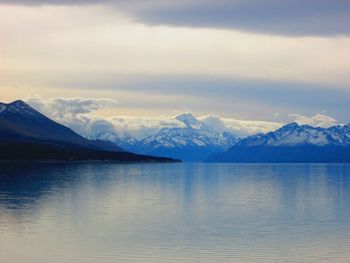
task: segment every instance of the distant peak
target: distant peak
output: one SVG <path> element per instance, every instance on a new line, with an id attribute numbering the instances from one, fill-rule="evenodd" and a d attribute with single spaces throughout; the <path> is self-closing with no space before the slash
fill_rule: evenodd
<path id="1" fill-rule="evenodd" d="M 28 104 L 22 100 L 15 100 L 17 101 L 13 101 L 13 102 L 8 104 L 8 107 L 11 108 L 15 108 L 19 110 L 35 111 L 34 110 L 29 104 Z"/>
<path id="2" fill-rule="evenodd" d="M 192 113 L 184 113 L 182 114 L 181 114 L 177 116 L 176 117 L 177 120 L 184 122 L 186 121 L 191 122 L 196 122 L 198 121 Z"/>
<path id="3" fill-rule="evenodd" d="M 175 119 L 183 123 L 187 128 L 194 129 L 207 129 L 206 125 L 199 120 L 191 113 L 184 113 L 175 117 Z"/>
<path id="4" fill-rule="evenodd" d="M 10 106 L 30 106 L 22 100 L 16 100 L 8 104 Z"/>
<path id="5" fill-rule="evenodd" d="M 8 112 L 15 113 L 23 115 L 32 115 L 37 113 L 38 112 L 25 102 L 21 100 L 16 100 L 12 102 L 7 104 L 3 104 L 2 110 L 0 112 Z"/>
<path id="6" fill-rule="evenodd" d="M 282 127 L 281 129 L 291 129 L 299 127 L 299 124 L 297 122 L 294 122 L 287 124 Z"/>
<path id="7" fill-rule="evenodd" d="M 33 110 L 28 104 L 21 100 L 16 100 L 10 103 L 0 103 L 0 113 L 7 111 L 5 110 L 18 111 L 28 111 Z"/>
<path id="8" fill-rule="evenodd" d="M 177 119 L 179 121 L 180 121 L 186 125 L 188 127 L 194 128 L 194 127 L 199 125 L 199 121 L 197 120 L 195 116 L 192 115 L 192 113 L 184 113 L 174 118 Z"/>

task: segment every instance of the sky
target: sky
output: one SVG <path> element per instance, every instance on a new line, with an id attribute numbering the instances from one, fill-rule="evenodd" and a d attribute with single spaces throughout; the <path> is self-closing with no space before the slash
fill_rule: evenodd
<path id="1" fill-rule="evenodd" d="M 173 116 L 181 112 L 191 111 L 198 116 L 219 116 L 226 119 L 283 123 L 293 120 L 312 122 L 315 118 L 342 123 L 350 123 L 350 5 L 350 0 L 221 0 L 217 1 L 203 0 L 128 0 L 0 0 L 0 101 L 7 102 L 17 99 L 40 100 L 52 105 L 53 101 L 77 103 L 87 99 L 94 102 L 92 107 L 79 114 L 91 113 L 102 118 L 114 118 L 122 116 L 136 119 L 150 117 Z M 60 118 L 57 111 L 48 114 Z"/>

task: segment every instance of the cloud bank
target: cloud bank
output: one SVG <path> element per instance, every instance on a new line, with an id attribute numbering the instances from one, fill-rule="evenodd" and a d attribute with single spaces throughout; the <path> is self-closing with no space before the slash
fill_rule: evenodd
<path id="1" fill-rule="evenodd" d="M 303 116 L 305 115 L 295 114 L 290 114 L 290 117 L 294 119 L 294 121 L 300 124 L 310 125 L 310 126 L 326 128 L 339 124 L 337 120 L 332 117 L 322 114 L 317 114 L 311 117 Z"/>
<path id="2" fill-rule="evenodd" d="M 128 1 L 116 0 L 0 0 L 0 3 L 23 5 L 75 5 L 102 4 L 114 7 L 117 10 L 126 13 L 136 20 L 145 23 L 160 25 L 184 26 L 189 27 L 205 27 L 226 28 L 265 33 L 288 35 L 333 35 L 350 34 L 350 2 L 342 0 L 305 0 L 222 0 L 218 1 L 204 0 L 180 0 L 176 1 L 166 0 L 132 0 Z"/>
<path id="3" fill-rule="evenodd" d="M 68 115 L 72 116 L 76 116 L 80 114 L 85 114 L 90 113 L 104 108 L 115 107 L 120 103 L 114 99 L 100 98 L 57 98 L 45 100 L 41 97 L 36 95 L 26 98 L 26 101 L 35 108 L 38 108 L 47 112 L 51 112 L 51 116 L 53 116 L 56 118 L 64 118 Z"/>
<path id="4" fill-rule="evenodd" d="M 71 128 L 81 134 L 88 137 L 96 128 L 96 122 L 98 122 L 98 127 L 105 129 L 110 128 L 112 132 L 113 127 L 106 121 L 92 114 L 94 112 L 100 109 L 115 107 L 119 105 L 118 101 L 112 99 L 104 98 L 55 98 L 46 100 L 39 96 L 35 95 L 26 98 L 25 101 L 35 109 L 58 122 Z"/>
<path id="5" fill-rule="evenodd" d="M 97 133 L 102 132 L 114 134 L 121 138 L 130 138 L 139 140 L 156 133 L 163 128 L 167 128 L 176 127 L 180 128 L 185 127 L 183 123 L 175 118 L 177 116 L 145 117 L 113 116 L 109 117 L 104 117 L 95 113 L 98 109 L 118 107 L 118 102 L 114 100 L 102 98 L 97 99 L 91 98 L 64 98 L 44 99 L 39 96 L 31 96 L 24 100 L 31 105 L 31 106 L 49 117 L 71 128 L 84 136 L 92 138 Z M 207 115 L 196 118 L 205 124 L 211 129 L 218 132 L 230 132 L 239 137 L 244 137 L 262 132 L 264 133 L 278 129 L 286 123 L 279 122 L 252 120 L 242 120 L 230 118 L 225 118 L 215 115 Z M 309 117 L 297 114 L 292 114 L 289 116 L 300 124 L 307 124 L 319 127 L 328 127 L 337 124 L 336 120 L 329 116 L 321 114 L 316 114 L 315 116 Z"/>
<path id="6" fill-rule="evenodd" d="M 39 94 L 45 97 L 75 96 L 117 98 L 123 100 L 124 116 L 146 111 L 157 114 L 172 114 L 172 109 L 184 108 L 191 104 L 191 109 L 204 115 L 214 112 L 221 115 L 241 117 L 248 119 L 267 119 L 276 112 L 284 114 L 302 112 L 308 115 L 325 110 L 340 119 L 348 121 L 350 85 L 350 37 L 298 37 L 255 34 L 233 30 L 186 27 L 160 26 L 147 25 L 136 16 L 139 12 L 143 14 L 161 8 L 181 9 L 200 4 L 195 1 L 140 1 L 109 1 L 97 6 L 91 3 L 71 2 L 75 5 L 50 5 L 38 6 L 0 5 L 0 85 L 2 100 L 8 100 L 32 94 Z M 217 6 L 219 1 L 199 1 L 205 6 Z"/>

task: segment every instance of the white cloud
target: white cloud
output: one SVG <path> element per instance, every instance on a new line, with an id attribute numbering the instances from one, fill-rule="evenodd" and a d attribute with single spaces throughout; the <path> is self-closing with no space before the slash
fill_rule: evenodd
<path id="1" fill-rule="evenodd" d="M 105 98 L 62 98 L 44 99 L 39 96 L 31 96 L 26 99 L 27 103 L 49 117 L 71 128 L 86 137 L 90 137 L 99 132 L 104 132 L 118 135 L 121 138 L 129 137 L 139 140 L 156 133 L 163 128 L 176 127 L 184 127 L 183 123 L 175 118 L 177 116 L 143 117 L 117 116 L 105 117 L 97 115 L 96 111 L 100 109 L 119 106 L 117 101 Z M 215 115 L 207 115 L 196 118 L 211 129 L 218 132 L 230 132 L 241 138 L 250 135 L 272 131 L 278 129 L 286 123 L 280 122 L 253 120 L 244 120 L 229 118 L 225 118 Z M 298 114 L 290 114 L 289 117 L 300 124 L 306 124 L 319 127 L 329 127 L 339 123 L 333 118 L 323 114 L 317 114 L 311 117 Z"/>
<path id="2" fill-rule="evenodd" d="M 284 0 L 282 4 L 280 0 L 222 0 L 218 1 L 206 0 L 127 0 L 129 1 L 121 0 L 0 0 L 0 3 L 25 5 L 29 6 L 40 5 L 89 5 L 87 4 L 106 5 L 111 9 L 121 11 L 128 14 L 136 20 L 146 23 L 161 25 L 161 24 L 180 25 L 190 27 L 200 27 L 233 28 L 241 30 L 297 35 L 330 35 L 349 34 L 349 5 L 348 1 L 340 0 L 317 0 L 299 1 L 297 5 L 294 0 Z"/>
<path id="3" fill-rule="evenodd" d="M 303 124 L 310 125 L 315 127 L 319 127 L 326 128 L 339 124 L 339 122 L 335 119 L 332 117 L 322 114 L 317 114 L 313 116 L 310 117 L 298 114 L 290 114 L 289 116 L 293 118 L 295 122 L 296 122 L 299 124 Z"/>
<path id="4" fill-rule="evenodd" d="M 58 82 L 85 80 L 99 82 L 108 78 L 114 84 L 121 75 L 132 77 L 136 75 L 185 76 L 208 75 L 233 79 L 245 78 L 278 81 L 336 87 L 348 89 L 350 81 L 349 77 L 350 59 L 349 37 L 280 37 L 263 34 L 246 33 L 234 30 L 162 26 L 149 26 L 136 21 L 107 7 L 70 7 L 44 6 L 40 8 L 33 8 L 18 6 L 0 6 L 0 35 L 1 39 L 0 70 L 3 75 L 0 84 L 7 85 L 16 77 L 16 81 L 23 86 L 44 83 L 48 86 Z M 22 45 L 25 38 L 27 45 Z"/>
<path id="5" fill-rule="evenodd" d="M 45 100 L 41 97 L 36 95 L 32 95 L 24 100 L 34 108 L 47 116 L 62 124 L 66 125 L 82 135 L 87 136 L 91 133 L 90 129 L 96 126 L 95 122 L 100 122 L 104 120 L 100 117 L 90 114 L 100 109 L 107 108 L 115 107 L 119 104 L 116 100 L 105 98 L 54 98 Z"/>
<path id="6" fill-rule="evenodd" d="M 129 117 L 119 116 L 105 117 L 97 115 L 95 112 L 100 109 L 109 108 L 118 106 L 118 101 L 106 98 L 59 98 L 45 99 L 40 96 L 33 95 L 26 98 L 25 101 L 37 110 L 58 122 L 69 127 L 84 136 L 89 137 L 100 131 L 114 133 L 122 137 L 129 135 L 137 139 L 139 139 L 155 133 L 161 129 L 167 127 L 183 127 L 183 124 L 175 119 L 168 117 L 149 118 L 143 117 Z"/>
<path id="7" fill-rule="evenodd" d="M 136 139 L 140 139 L 156 133 L 163 128 L 176 127 L 184 127 L 183 123 L 175 118 L 177 116 L 145 117 L 115 116 L 109 117 L 98 116 L 95 112 L 100 109 L 114 107 L 118 105 L 118 101 L 104 98 L 94 99 L 96 98 L 62 98 L 44 99 L 39 96 L 31 96 L 24 100 L 31 105 L 31 106 L 54 120 L 71 128 L 82 135 L 89 137 L 101 131 L 117 134 L 121 138 L 128 136 Z M 198 117 L 198 119 L 214 130 L 220 132 L 228 131 L 242 137 L 260 132 L 267 132 L 279 128 L 283 124 L 276 122 L 239 120 L 227 118 L 223 118 L 219 116 L 211 115 Z"/>
<path id="8" fill-rule="evenodd" d="M 33 95 L 34 96 L 27 97 L 26 101 L 34 107 L 40 108 L 44 107 L 48 107 L 48 109 L 43 108 L 45 111 L 57 114 L 59 118 L 63 118 L 66 115 L 72 115 L 74 116 L 80 114 L 84 114 L 93 112 L 98 110 L 104 108 L 114 107 L 118 105 L 118 101 L 112 99 L 104 98 L 57 98 L 45 100 L 39 96 Z"/>
<path id="9" fill-rule="evenodd" d="M 284 124 L 280 122 L 263 121 L 251 120 L 243 120 L 228 118 L 223 118 L 219 116 L 212 115 L 208 115 L 198 118 L 202 121 L 209 126 L 213 127 L 219 131 L 223 132 L 224 131 L 228 131 L 233 133 L 238 136 L 243 137 L 254 134 L 261 133 L 259 132 L 265 133 L 279 128 Z"/>
<path id="10" fill-rule="evenodd" d="M 276 112 L 286 115 L 299 109 L 309 113 L 317 111 L 325 105 L 340 118 L 348 120 L 346 114 L 350 89 L 350 36 L 328 36 L 312 37 L 274 36 L 263 33 L 250 33 L 234 30 L 211 28 L 176 27 L 169 25 L 153 26 L 134 19 L 120 9 L 114 9 L 103 5 L 65 6 L 44 5 L 36 7 L 1 5 L 0 12 L 0 88 L 2 100 L 14 99 L 32 93 L 48 97 L 62 96 L 113 97 L 119 98 L 128 97 L 129 102 L 124 104 L 126 115 L 143 108 L 162 114 L 171 107 L 179 108 L 189 105 L 198 112 L 211 113 L 208 109 L 225 115 L 233 112 L 241 116 L 244 111 L 254 118 L 269 116 Z M 163 2 L 172 5 L 189 5 L 188 0 L 166 1 L 142 1 L 147 6 L 157 5 Z M 139 0 L 117 2 L 137 8 L 142 7 Z M 81 0 L 42 0 L 47 3 L 81 2 Z M 204 0 L 206 4 L 221 5 L 216 1 Z M 42 2 L 39 0 L 19 0 L 15 2 Z M 312 100 L 317 92 L 320 99 Z M 199 6 L 204 1 L 194 0 Z M 295 16 L 291 18 L 295 26 Z M 252 111 L 258 106 L 260 111 Z M 224 0 L 228 3 L 236 1 Z M 212 19 L 204 19 L 210 23 Z M 266 109 L 262 113 L 262 105 Z M 299 95 L 304 95 L 300 101 Z"/>

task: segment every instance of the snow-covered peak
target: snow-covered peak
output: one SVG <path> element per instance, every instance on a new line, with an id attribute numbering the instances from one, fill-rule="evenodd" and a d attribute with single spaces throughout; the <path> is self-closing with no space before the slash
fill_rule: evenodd
<path id="1" fill-rule="evenodd" d="M 298 114 L 290 114 L 289 116 L 294 118 L 294 121 L 298 123 L 300 125 L 309 125 L 313 127 L 329 128 L 340 123 L 337 120 L 330 116 L 322 114 L 321 115 L 320 113 L 310 117 Z"/>
<path id="2" fill-rule="evenodd" d="M 129 135 L 120 136 L 115 133 L 104 131 L 100 131 L 91 136 L 90 139 L 106 141 L 111 142 L 123 148 L 123 149 L 132 150 L 133 150 L 133 148 L 138 142 L 138 140 L 134 138 L 133 138 Z"/>
<path id="3" fill-rule="evenodd" d="M 8 104 L 8 106 L 21 107 L 29 107 L 29 105 L 23 101 L 21 100 L 16 100 Z"/>
<path id="4" fill-rule="evenodd" d="M 185 127 L 194 128 L 199 128 L 204 125 L 191 113 L 183 113 L 183 114 L 176 116 L 175 119 L 185 124 L 187 126 Z"/>
<path id="5" fill-rule="evenodd" d="M 177 119 L 184 122 L 185 121 L 196 122 L 197 120 L 192 113 L 183 113 L 175 117 Z"/>
<path id="6" fill-rule="evenodd" d="M 228 132 L 221 133 L 207 130 L 208 129 L 193 129 L 191 126 L 186 128 L 165 128 L 160 131 L 156 134 L 145 138 L 138 144 L 143 148 L 161 148 L 159 147 L 171 148 L 192 146 L 201 147 L 213 147 L 220 148 L 224 150 L 230 147 L 237 141 L 236 137 L 232 134 Z"/>
<path id="7" fill-rule="evenodd" d="M 204 151 L 208 149 L 226 150 L 232 146 L 237 142 L 236 136 L 228 131 L 218 131 L 209 127 L 202 121 L 190 113 L 184 113 L 170 119 L 172 121 L 163 121 L 164 126 L 160 129 L 154 129 L 154 131 L 146 136 L 138 138 L 122 131 L 118 132 L 107 131 L 100 131 L 95 133 L 91 138 L 109 141 L 115 143 L 125 149 L 142 153 L 150 153 L 157 149 L 183 149 L 187 147 L 197 148 L 195 147 L 205 148 Z"/>
<path id="8" fill-rule="evenodd" d="M 299 124 L 297 122 L 293 122 L 288 124 L 287 124 L 278 129 L 276 132 L 284 132 L 291 131 L 299 127 Z"/>
<path id="9" fill-rule="evenodd" d="M 260 134 L 248 137 L 240 141 L 237 145 L 240 146 L 260 146 L 264 145 L 269 146 L 284 146 L 307 145 L 317 145 L 321 146 L 326 145 L 335 145 L 350 146 L 350 130 L 348 125 L 343 126 L 339 125 L 328 128 L 313 127 L 309 125 L 299 125 L 296 123 L 292 123 L 286 125 L 279 129 L 275 131 L 264 134 Z"/>
<path id="10" fill-rule="evenodd" d="M 9 112 L 24 115 L 33 115 L 37 114 L 37 111 L 36 111 L 30 106 L 28 104 L 21 100 L 17 100 L 7 104 L 3 103 L 0 103 L 0 113 L 5 112 Z"/>

